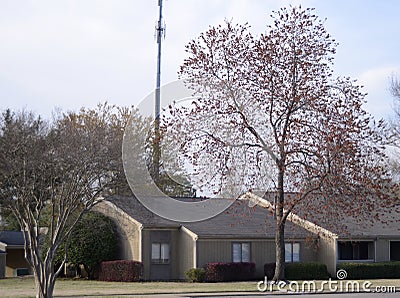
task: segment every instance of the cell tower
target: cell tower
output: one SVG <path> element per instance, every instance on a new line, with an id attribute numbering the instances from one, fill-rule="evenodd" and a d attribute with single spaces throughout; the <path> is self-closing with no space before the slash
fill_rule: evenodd
<path id="1" fill-rule="evenodd" d="M 160 158 L 161 154 L 160 149 L 160 109 L 161 101 L 160 97 L 161 71 L 161 56 L 162 40 L 165 35 L 165 25 L 163 22 L 162 11 L 163 5 L 162 0 L 158 0 L 159 12 L 159 18 L 156 27 L 156 40 L 158 45 L 157 62 L 157 75 L 156 79 L 155 102 L 155 129 L 154 152 L 154 157 L 153 161 L 154 169 L 154 179 L 157 183 L 159 181 L 160 167 Z"/>

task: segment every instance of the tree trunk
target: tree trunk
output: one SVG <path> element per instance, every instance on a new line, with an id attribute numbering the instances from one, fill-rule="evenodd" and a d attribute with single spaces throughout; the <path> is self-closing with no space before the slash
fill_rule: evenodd
<path id="1" fill-rule="evenodd" d="M 39 250 L 30 248 L 30 263 L 33 269 L 34 275 L 35 284 L 36 292 L 36 298 L 52 298 L 56 279 L 56 275 L 54 271 L 54 267 L 53 263 L 54 257 L 54 250 L 51 250 L 51 252 L 48 252 L 47 256 L 44 261 L 41 258 Z"/>
<path id="2" fill-rule="evenodd" d="M 283 167 L 279 164 L 280 168 L 278 175 L 278 196 L 277 201 L 275 205 L 276 211 L 276 224 L 277 222 L 276 231 L 275 243 L 276 249 L 276 264 L 275 273 L 273 279 L 275 281 L 285 281 L 285 244 L 284 231 L 285 225 L 284 210 L 283 205 L 284 207 L 284 171 Z"/>
<path id="3" fill-rule="evenodd" d="M 276 262 L 275 273 L 273 279 L 275 281 L 285 281 L 285 253 L 284 232 L 284 224 L 282 223 L 277 223 L 277 227 L 275 240 L 276 252 Z"/>
<path id="4" fill-rule="evenodd" d="M 36 294 L 36 298 L 52 298 L 55 284 L 55 280 L 54 276 L 46 274 L 46 272 L 42 272 L 39 277 L 36 273 L 34 277 L 35 278 Z"/>

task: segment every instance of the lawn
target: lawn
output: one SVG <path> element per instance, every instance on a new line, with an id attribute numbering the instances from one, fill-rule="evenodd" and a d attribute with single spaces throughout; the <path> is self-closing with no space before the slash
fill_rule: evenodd
<path id="1" fill-rule="evenodd" d="M 176 293 L 207 293 L 214 292 L 218 293 L 229 292 L 258 292 L 256 281 L 249 282 L 215 283 L 199 283 L 177 282 L 142 282 L 126 283 L 106 282 L 92 281 L 80 279 L 76 280 L 68 279 L 58 279 L 56 285 L 54 295 L 58 297 L 69 296 L 91 296 L 112 297 L 128 297 L 131 295 L 136 295 Z M 9 278 L 0 280 L 0 297 L 34 297 L 35 293 L 33 278 L 25 277 L 27 278 Z M 372 280 L 371 290 L 377 286 L 394 286 L 400 291 L 400 279 L 394 279 L 392 280 Z M 319 290 L 321 282 L 317 280 L 316 285 Z M 329 291 L 327 285 L 324 286 L 325 291 Z M 360 280 L 360 284 L 364 282 Z M 277 291 L 275 286 L 274 291 Z"/>
<path id="2" fill-rule="evenodd" d="M 58 279 L 56 285 L 54 295 L 58 297 L 67 296 L 93 296 L 100 295 L 107 298 L 106 294 L 110 297 L 116 297 L 120 296 L 127 297 L 127 295 L 153 294 L 176 293 L 194 293 L 217 292 L 257 292 L 256 282 L 215 283 L 199 283 L 177 282 L 140 282 L 128 283 L 108 282 L 92 281 L 81 279 L 76 280 L 66 279 Z M 0 279 L 0 297 L 34 297 L 35 293 L 33 278 L 9 278 L 5 279 Z"/>

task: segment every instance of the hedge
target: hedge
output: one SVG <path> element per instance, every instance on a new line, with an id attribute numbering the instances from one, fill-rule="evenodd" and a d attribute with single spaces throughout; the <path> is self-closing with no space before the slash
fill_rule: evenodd
<path id="1" fill-rule="evenodd" d="M 205 275 L 206 273 L 204 268 L 192 268 L 185 272 L 185 274 L 187 278 L 190 282 L 203 282 L 205 279 Z"/>
<path id="2" fill-rule="evenodd" d="M 339 263 L 337 267 L 337 271 L 341 269 L 346 271 L 347 275 L 346 279 L 372 279 L 395 278 L 400 278 L 400 261 L 393 261 L 391 262 L 367 263 Z"/>
<path id="3" fill-rule="evenodd" d="M 315 262 L 299 263 L 295 262 L 286 264 L 285 269 L 285 275 L 287 279 L 294 280 L 324 280 L 329 278 L 330 276 L 327 270 L 327 266 L 324 264 Z"/>
<path id="4" fill-rule="evenodd" d="M 111 281 L 128 282 L 139 281 L 142 279 L 143 271 L 143 265 L 141 262 L 129 260 L 119 260 L 115 261 L 108 261 L 100 263 L 99 281 Z"/>
<path id="5" fill-rule="evenodd" d="M 320 280 L 329 279 L 329 274 L 326 265 L 321 263 L 313 262 L 308 262 L 304 263 L 298 262 L 292 263 L 285 263 L 285 277 L 290 280 Z M 275 272 L 275 263 L 266 263 L 264 266 L 264 273 L 270 281 L 273 277 Z"/>
<path id="6" fill-rule="evenodd" d="M 207 263 L 206 268 L 206 272 L 205 277 L 206 281 L 211 282 L 234 281 L 240 281 L 253 280 L 255 273 L 255 263 L 249 262 L 232 262 L 230 263 Z"/>

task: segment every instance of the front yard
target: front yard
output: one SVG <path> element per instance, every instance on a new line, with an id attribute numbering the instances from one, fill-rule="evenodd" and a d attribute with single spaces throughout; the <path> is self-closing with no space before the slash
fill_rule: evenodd
<path id="1" fill-rule="evenodd" d="M 199 283 L 177 282 L 135 282 L 131 283 L 111 282 L 105 282 L 86 280 L 59 279 L 56 283 L 54 295 L 58 297 L 67 296 L 95 296 L 97 295 L 113 297 L 132 295 L 149 294 L 178 293 L 194 293 L 217 292 L 257 292 L 256 282 L 215 283 Z M 14 298 L 19 297 L 35 297 L 34 281 L 33 278 L 25 278 L 14 278 L 0 279 L 0 297 L 10 297 Z"/>
<path id="2" fill-rule="evenodd" d="M 84 280 L 58 279 L 56 285 L 54 295 L 58 297 L 70 296 L 91 296 L 112 297 L 128 297 L 131 295 L 136 295 L 178 293 L 208 293 L 212 292 L 216 293 L 231 292 L 250 292 L 257 293 L 257 281 L 245 282 L 204 283 L 172 282 L 136 282 L 130 283 L 108 282 L 104 282 Z M 29 277 L 23 278 L 14 278 L 0 279 L 0 297 L 10 297 L 14 298 L 23 297 L 35 297 L 35 291 L 33 278 Z M 372 285 L 369 289 L 375 289 L 377 287 L 382 287 L 395 286 L 398 293 L 400 290 L 400 279 L 387 279 L 385 280 L 372 280 Z M 328 285 L 324 285 L 324 292 L 329 292 Z M 321 281 L 316 281 L 317 288 L 319 289 L 321 285 Z M 360 285 L 364 282 L 360 280 Z M 275 286 L 274 291 L 278 291 Z M 286 287 L 287 291 L 291 290 Z"/>

